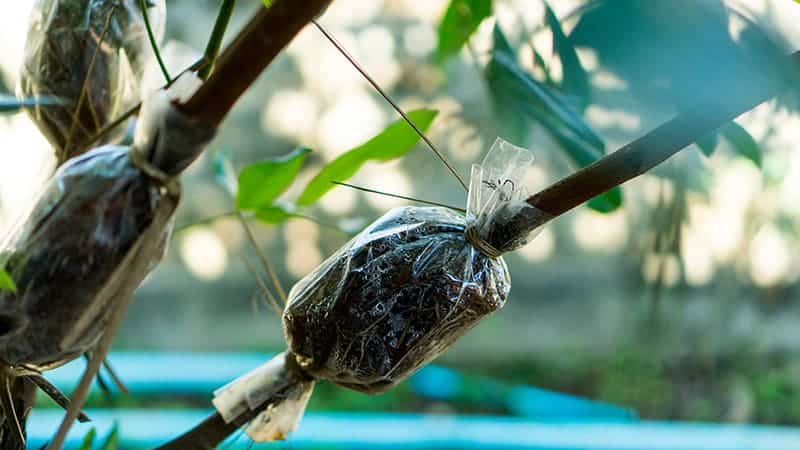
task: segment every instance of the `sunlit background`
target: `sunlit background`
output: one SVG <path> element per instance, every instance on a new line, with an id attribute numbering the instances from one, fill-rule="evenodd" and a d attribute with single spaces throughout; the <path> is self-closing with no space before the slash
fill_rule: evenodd
<path id="1" fill-rule="evenodd" d="M 531 244 L 507 258 L 514 283 L 507 308 L 481 324 L 440 360 L 447 364 L 635 407 L 646 417 L 800 423 L 800 168 L 800 119 L 794 111 L 770 102 L 737 119 L 764 148 L 762 169 L 721 146 L 709 159 L 692 147 L 659 169 L 624 186 L 625 207 L 611 215 L 580 208 L 549 224 Z M 215 180 L 211 156 L 196 163 L 184 179 L 186 188 L 168 257 L 141 288 L 117 342 L 118 348 L 202 350 L 280 350 L 284 342 L 279 320 L 259 296 L 256 282 L 243 260 L 257 261 L 237 221 L 229 218 L 185 226 L 232 210 L 233 202 Z M 491 43 L 492 19 L 483 23 L 471 46 L 442 68 L 433 62 L 438 23 L 448 2 L 442 0 L 336 0 L 321 20 L 407 110 L 424 106 L 442 111 L 429 134 L 463 175 L 480 159 L 498 134 L 480 69 Z M 313 149 L 312 163 L 302 175 L 299 187 L 324 163 L 372 136 L 398 117 L 315 28 L 306 28 L 238 105 L 209 151 L 227 153 L 237 167 L 305 145 Z M 254 225 L 257 237 L 287 287 L 310 271 L 348 239 L 339 228 L 357 229 L 403 201 L 338 187 L 307 213 L 318 221 L 297 219 L 280 226 Z M 674 115 L 675 108 L 639 94 L 624 77 L 606 67 L 595 48 L 578 48 L 581 60 L 590 73 L 596 96 L 584 115 L 613 150 Z M 0 118 L 0 230 L 7 230 L 29 205 L 54 165 L 51 148 L 24 113 Z M 364 166 L 352 183 L 394 193 L 463 206 L 466 198 L 460 187 L 427 149 L 422 146 L 402 161 Z M 173 74 L 198 59 L 217 10 L 215 1 L 171 0 L 163 54 Z M 729 2 L 738 13 L 727 16 L 729 34 L 736 40 L 748 20 L 759 23 L 791 49 L 800 49 L 800 7 L 791 0 Z M 549 56 L 553 38 L 542 26 L 543 6 L 531 0 L 497 1 L 496 16 L 508 34 L 518 40 L 527 36 L 540 53 Z M 31 0 L 5 1 L 0 19 L 0 64 L 12 87 L 17 84 Z M 573 171 L 548 135 L 535 127 L 526 145 L 538 157 L 525 182 L 532 192 Z M 261 2 L 242 2 L 231 26 L 236 31 Z M 566 17 L 582 2 L 552 1 L 557 16 Z M 144 91 L 152 91 L 161 83 L 160 72 L 151 66 Z M 521 46 L 520 60 L 534 71 L 530 46 Z M 576 16 L 562 23 L 568 32 L 579 22 Z M 559 77 L 558 60 L 551 61 L 550 72 Z M 294 199 L 300 192 L 292 188 L 285 198 Z"/>

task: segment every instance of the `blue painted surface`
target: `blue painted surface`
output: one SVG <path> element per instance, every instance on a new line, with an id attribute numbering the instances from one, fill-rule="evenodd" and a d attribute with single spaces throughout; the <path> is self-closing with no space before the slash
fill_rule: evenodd
<path id="1" fill-rule="evenodd" d="M 789 450 L 800 449 L 800 428 L 684 423 L 638 422 L 557 422 L 541 423 L 525 419 L 504 417 L 396 414 L 319 414 L 309 413 L 288 442 L 266 445 L 262 448 L 311 449 L 491 449 L 586 450 Z M 123 445 L 127 448 L 148 448 L 166 442 L 180 430 L 186 430 L 204 418 L 208 411 L 89 410 L 93 424 L 76 424 L 68 444 L 74 449 L 91 426 L 96 427 L 100 436 L 106 435 L 115 421 L 119 421 Z M 29 426 L 31 449 L 44 444 L 61 419 L 61 414 L 56 410 L 34 411 Z M 245 436 L 227 449 L 245 449 L 251 445 Z"/>
<path id="2" fill-rule="evenodd" d="M 413 376 L 410 381 L 412 389 L 419 395 L 436 400 L 447 400 L 465 396 L 476 397 L 476 393 L 467 390 L 479 390 L 478 397 L 489 403 L 502 406 L 517 415 L 543 420 L 636 420 L 636 413 L 630 409 L 528 386 L 514 386 L 484 377 L 471 377 L 473 384 L 466 383 L 464 376 L 455 371 L 439 366 L 428 366 Z M 110 359 L 114 367 L 134 395 L 193 395 L 210 398 L 213 391 L 262 364 L 274 355 L 265 353 L 170 353 L 122 352 L 111 354 Z M 47 373 L 46 377 L 65 392 L 70 392 L 82 373 L 85 364 L 81 359 Z"/>
<path id="3" fill-rule="evenodd" d="M 466 377 L 452 370 L 437 366 L 430 366 L 411 378 L 411 387 L 419 395 L 438 400 L 466 397 L 502 404 L 522 417 L 392 414 L 309 413 L 288 442 L 264 445 L 257 448 L 306 449 L 452 449 L 611 450 L 800 450 L 800 428 L 685 423 L 639 422 L 629 409 L 526 386 L 512 386 L 489 378 Z M 134 394 L 165 395 L 186 394 L 210 397 L 212 391 L 266 361 L 272 355 L 256 354 L 116 353 L 111 360 Z M 86 432 L 94 426 L 100 436 L 105 436 L 116 422 L 120 425 L 123 448 L 151 448 L 165 442 L 200 422 L 210 412 L 202 410 L 89 410 L 93 423 L 75 425 L 67 445 L 76 449 Z M 36 409 L 29 422 L 29 448 L 39 448 L 48 440 L 62 418 L 62 411 Z M 83 371 L 83 362 L 76 362 L 47 374 L 49 378 L 63 389 L 70 390 Z M 250 449 L 250 441 L 240 433 L 238 440 L 221 448 L 233 449 Z"/>

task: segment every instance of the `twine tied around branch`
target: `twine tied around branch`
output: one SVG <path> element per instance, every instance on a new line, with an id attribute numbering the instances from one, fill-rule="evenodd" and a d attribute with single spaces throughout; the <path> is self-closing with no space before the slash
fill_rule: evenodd
<path id="1" fill-rule="evenodd" d="M 179 185 L 177 179 L 177 177 L 171 176 L 149 161 L 143 153 L 134 147 L 130 152 L 130 159 L 133 166 L 139 169 L 148 177 L 165 187 L 170 194 L 177 194 L 179 191 Z"/>
<path id="2" fill-rule="evenodd" d="M 479 232 L 475 227 L 469 226 L 465 232 L 465 239 L 482 254 L 493 259 L 498 259 L 503 253 L 481 237 Z"/>

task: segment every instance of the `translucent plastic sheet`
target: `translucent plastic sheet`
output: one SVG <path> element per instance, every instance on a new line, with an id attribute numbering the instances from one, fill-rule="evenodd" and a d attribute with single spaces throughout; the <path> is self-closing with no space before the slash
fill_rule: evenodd
<path id="1" fill-rule="evenodd" d="M 188 162 L 187 155 L 197 156 L 214 135 L 215 130 L 195 123 L 172 106 L 169 99 L 182 93 L 161 91 L 145 101 L 134 147 L 105 146 L 68 160 L 50 180 L 28 216 L 16 226 L 0 245 L 0 263 L 14 279 L 18 288 L 17 293 L 0 291 L 0 361 L 9 365 L 44 370 L 57 366 L 92 349 L 103 332 L 111 312 L 124 303 L 162 257 L 169 237 L 171 219 L 179 200 L 179 183 L 177 177 Z"/>
<path id="2" fill-rule="evenodd" d="M 503 306 L 510 287 L 508 272 L 500 254 L 525 242 L 528 234 L 507 235 L 507 220 L 519 211 L 533 208 L 523 201 L 528 194 L 522 186 L 522 179 L 533 160 L 531 152 L 498 139 L 480 166 L 474 166 L 466 217 L 444 208 L 405 207 L 391 211 L 375 222 L 294 287 L 283 317 L 288 344 L 303 368 L 313 375 L 356 390 L 373 393 L 388 389 L 443 352 L 484 317 Z"/>
<path id="3" fill-rule="evenodd" d="M 148 273 L 131 271 L 128 262 L 132 257 L 146 257 L 150 268 L 160 259 L 164 250 L 168 222 L 178 202 L 178 192 L 147 176 L 132 162 L 130 148 L 107 145 L 72 160 L 58 171 L 39 198 L 31 214 L 12 231 L 2 244 L 0 260 L 17 284 L 18 293 L 0 292 L 0 358 L 6 364 L 44 370 L 62 364 L 90 350 L 102 332 L 109 313 L 114 307 L 119 290 L 125 285 L 138 285 Z M 156 229 L 155 238 L 142 239 L 150 229 Z"/>
<path id="4" fill-rule="evenodd" d="M 21 74 L 20 93 L 26 97 L 56 97 L 62 102 L 57 106 L 38 106 L 29 110 L 31 116 L 56 150 L 59 164 L 72 157 L 87 151 L 86 142 L 123 112 L 135 105 L 140 96 L 140 80 L 147 62 L 152 55 L 141 10 L 138 0 L 37 0 L 31 15 L 24 62 Z M 163 35 L 166 13 L 164 0 L 148 0 L 148 13 L 157 38 Z M 114 142 L 125 131 L 123 126 L 118 131 L 107 136 L 104 142 Z"/>
<path id="5" fill-rule="evenodd" d="M 266 363 L 216 391 L 214 395 L 213 404 L 224 420 L 229 423 L 238 419 L 249 412 L 260 411 L 250 422 L 246 431 L 253 440 L 260 442 L 279 440 L 284 439 L 287 434 L 295 430 L 304 412 L 314 387 L 314 381 L 292 369 L 290 364 L 287 368 L 286 352 L 280 354 Z"/>
<path id="6" fill-rule="evenodd" d="M 295 353 L 304 369 L 316 377 L 364 392 L 377 393 L 392 387 L 445 350 L 481 319 L 503 306 L 510 287 L 508 272 L 504 260 L 485 257 L 465 240 L 465 219 L 458 214 L 442 208 L 405 207 L 393 210 L 379 219 L 294 287 L 284 317 L 285 332 L 291 351 Z"/>
<path id="7" fill-rule="evenodd" d="M 476 164 L 472 167 L 467 209 L 467 222 L 482 242 L 477 245 L 488 245 L 491 253 L 502 254 L 522 247 L 533 237 L 537 229 L 551 218 L 546 213 L 531 206 L 525 201 L 529 194 L 523 182 L 526 172 L 534 161 L 534 156 L 530 151 L 498 138 L 480 165 Z"/>
<path id="8" fill-rule="evenodd" d="M 329 381 L 344 387 L 372 394 L 389 389 L 444 352 L 481 320 L 502 307 L 510 290 L 510 278 L 501 254 L 524 244 L 533 225 L 515 224 L 516 212 L 529 211 L 528 217 L 546 218 L 544 214 L 524 202 L 527 193 L 521 182 L 534 158 L 530 152 L 498 139 L 482 163 L 474 167 L 466 217 L 449 209 L 437 207 L 398 207 L 374 222 L 293 287 L 283 316 L 285 336 L 290 350 L 284 361 L 294 361 L 301 371 L 314 379 Z M 303 396 L 283 403 L 279 397 L 269 407 L 269 420 L 279 423 L 293 423 Z M 269 393 L 286 387 L 267 376 L 260 376 L 258 391 Z M 221 404 L 215 398 L 215 404 L 228 422 L 247 407 L 219 409 Z M 244 377 L 237 382 L 240 391 L 254 390 L 246 384 L 257 379 Z M 287 370 L 272 361 L 272 374 Z"/>

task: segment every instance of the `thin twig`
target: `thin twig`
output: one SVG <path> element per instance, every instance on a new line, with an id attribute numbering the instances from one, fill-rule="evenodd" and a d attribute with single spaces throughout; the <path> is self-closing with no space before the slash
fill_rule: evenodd
<path id="1" fill-rule="evenodd" d="M 121 325 L 138 284 L 129 278 L 129 274 L 138 274 L 147 273 L 152 262 L 151 257 L 157 250 L 164 231 L 172 215 L 173 210 L 163 207 L 156 210 L 151 223 L 130 250 L 99 295 L 110 296 L 113 288 L 112 301 L 105 328 L 94 349 L 78 384 L 71 396 L 69 407 L 53 439 L 47 447 L 48 450 L 61 450 L 74 421 L 78 418 L 89 393 L 90 387 L 110 349 L 117 331 Z"/>
<path id="2" fill-rule="evenodd" d="M 380 86 L 369 74 L 366 70 L 344 46 L 329 32 L 318 22 L 314 19 L 313 23 L 319 30 L 374 88 L 396 111 L 412 128 L 418 135 L 428 146 L 458 181 L 466 192 L 468 187 L 465 181 L 453 166 L 449 163 L 443 153 L 439 151 L 429 138 L 423 133 L 403 110 L 399 106 Z"/>
<path id="3" fill-rule="evenodd" d="M 11 386 L 13 378 L 12 376 L 2 376 L 2 391 L 0 394 L 0 398 L 2 402 L 3 409 L 6 415 L 5 420 L 9 422 L 9 427 L 11 430 L 15 439 L 25 447 L 26 440 L 25 437 L 25 432 L 19 419 L 19 416 L 17 412 Z"/>
<path id="4" fill-rule="evenodd" d="M 213 70 L 217 58 L 228 26 L 235 6 L 236 0 L 223 0 L 210 38 L 203 57 L 207 64 L 198 72 L 198 77 L 204 80 L 207 79 Z"/>
<path id="5" fill-rule="evenodd" d="M 255 279 L 263 296 L 273 308 L 279 319 L 282 315 L 283 311 L 275 297 L 261 277 L 256 269 L 247 257 L 242 253 L 242 259 L 251 274 Z"/>
<path id="6" fill-rule="evenodd" d="M 766 76 L 758 80 L 740 80 L 729 86 L 717 87 L 714 94 L 716 98 L 704 101 L 616 151 L 548 187 L 527 199 L 527 203 L 555 218 L 593 198 L 648 171 L 706 134 L 778 94 L 788 85 L 785 79 Z M 800 70 L 800 50 L 790 56 L 792 64 Z M 520 224 L 531 221 L 520 215 L 514 219 Z M 528 223 L 536 227 L 542 223 Z"/>
<path id="7" fill-rule="evenodd" d="M 70 406 L 70 399 L 54 385 L 42 375 L 36 372 L 27 374 L 21 376 L 31 381 L 44 393 L 59 406 L 65 410 L 68 410 Z M 82 423 L 89 422 L 90 418 L 81 410 L 76 418 Z"/>
<path id="8" fill-rule="evenodd" d="M 79 119 L 78 115 L 88 94 L 88 90 L 89 85 L 97 58 L 109 29 L 113 16 L 116 11 L 117 6 L 112 4 L 102 30 L 97 44 L 91 58 L 86 75 L 83 80 L 81 88 L 72 120 L 63 151 L 67 157 L 70 153 L 70 149 L 76 128 L 79 124 Z M 90 99 L 88 107 L 93 116 L 96 125 L 99 126 L 97 117 Z"/>
<path id="9" fill-rule="evenodd" d="M 199 226 L 208 225 L 213 223 L 219 220 L 236 216 L 240 212 L 236 211 L 231 211 L 219 214 L 202 219 L 198 221 L 185 224 L 178 227 L 174 230 L 174 234 L 179 234 L 184 232 L 192 228 Z"/>
<path id="10" fill-rule="evenodd" d="M 315 17 L 323 11 L 332 0 L 306 0 L 302 2 L 295 0 L 274 0 L 269 8 L 260 8 L 256 15 L 219 58 L 217 67 L 208 79 L 188 101 L 178 106 L 185 114 L 210 126 L 218 126 L 227 115 L 241 95 L 247 90 L 263 71 L 300 31 Z"/>
<path id="11" fill-rule="evenodd" d="M 428 205 L 441 207 L 466 213 L 466 209 L 451 206 L 446 204 L 400 195 L 363 187 L 342 182 L 332 181 L 333 184 L 347 187 L 361 191 L 405 200 Z"/>
<path id="12" fill-rule="evenodd" d="M 121 378 L 111 364 L 108 358 L 105 358 L 103 362 L 103 367 L 119 391 L 123 394 L 127 395 L 129 394 L 129 390 Z"/>
<path id="13" fill-rule="evenodd" d="M 169 73 L 163 60 L 153 32 L 148 12 L 147 0 L 140 0 L 140 6 L 149 40 L 153 51 L 166 82 L 170 84 L 173 80 Z"/>
<path id="14" fill-rule="evenodd" d="M 18 422 L 23 429 L 29 414 L 33 407 L 36 396 L 36 386 L 28 377 L 18 376 L 13 378 L 13 384 L 11 387 L 14 405 L 13 409 L 20 413 L 16 420 L 10 420 L 10 413 L 6 412 L 6 418 L 0 418 L 0 449 L 5 450 L 25 450 L 24 443 L 18 442 L 12 435 L 17 433 L 13 430 Z"/>
<path id="15" fill-rule="evenodd" d="M 283 304 L 285 306 L 287 302 L 287 295 L 281 284 L 280 280 L 272 265 L 266 255 L 262 250 L 256 239 L 254 234 L 242 212 L 237 212 L 237 215 L 248 239 L 258 256 L 269 276 L 272 284 Z"/>
<path id="16" fill-rule="evenodd" d="M 343 234 L 346 236 L 352 235 L 339 226 L 316 218 L 315 217 L 299 213 L 290 213 L 290 218 L 303 219 L 325 228 L 333 230 Z"/>
<path id="17" fill-rule="evenodd" d="M 207 225 L 223 219 L 236 216 L 239 212 L 237 211 L 230 211 L 228 212 L 219 214 L 202 219 L 195 222 L 187 223 L 180 226 L 175 229 L 174 233 L 179 234 L 197 226 Z M 320 226 L 336 231 L 346 235 L 350 235 L 345 230 L 334 224 L 326 222 L 311 216 L 299 213 L 289 213 L 289 219 L 301 219 L 306 220 Z M 245 218 L 249 219 L 253 217 L 246 214 Z"/>

